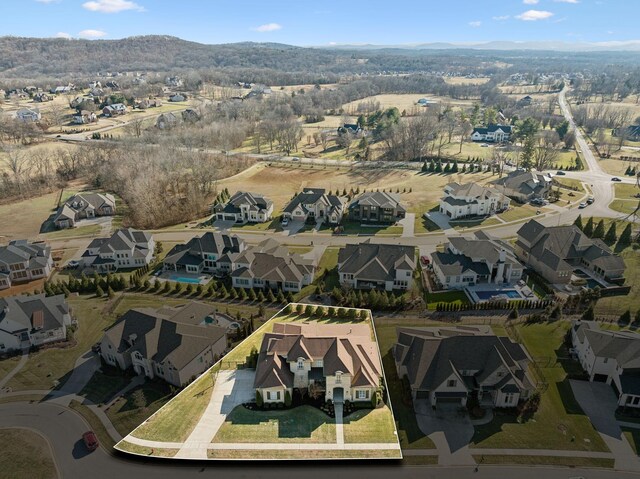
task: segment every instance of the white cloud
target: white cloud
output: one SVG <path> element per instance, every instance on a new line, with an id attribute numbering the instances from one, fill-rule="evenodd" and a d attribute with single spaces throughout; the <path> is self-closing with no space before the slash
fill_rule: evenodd
<path id="1" fill-rule="evenodd" d="M 44 4 L 58 3 L 62 0 L 35 0 L 36 2 Z"/>
<path id="2" fill-rule="evenodd" d="M 524 21 L 534 21 L 548 19 L 554 15 L 552 12 L 540 10 L 529 10 L 515 17 Z"/>
<path id="3" fill-rule="evenodd" d="M 481 21 L 472 21 L 468 24 L 472 27 L 480 27 L 482 23 Z"/>
<path id="4" fill-rule="evenodd" d="M 576 4 L 580 3 L 579 0 L 553 0 L 554 2 L 559 3 L 565 3 Z M 597 1 L 596 3 L 598 3 Z"/>
<path id="5" fill-rule="evenodd" d="M 276 31 L 282 29 L 282 25 L 281 25 L 277 23 L 267 23 L 269 24 L 264 24 L 254 28 L 252 30 L 259 32 L 269 32 Z"/>
<path id="6" fill-rule="evenodd" d="M 90 29 L 86 29 L 79 32 L 78 35 L 80 38 L 93 39 L 97 38 L 101 38 L 107 35 L 106 32 L 100 30 Z"/>
<path id="7" fill-rule="evenodd" d="M 70 39 L 72 38 L 70 34 L 66 32 L 58 32 L 57 34 L 56 32 L 55 38 L 59 38 Z"/>
<path id="8" fill-rule="evenodd" d="M 511 17 L 508 15 L 504 15 L 502 16 L 495 16 L 491 18 L 496 21 L 502 21 L 507 20 Z"/>
<path id="9" fill-rule="evenodd" d="M 129 10 L 144 11 L 143 7 L 130 0 L 92 0 L 82 4 L 85 9 L 92 11 L 104 13 L 116 13 Z"/>
<path id="10" fill-rule="evenodd" d="M 531 5 L 538 4 L 539 2 L 539 0 L 523 0 L 523 3 L 526 4 Z"/>

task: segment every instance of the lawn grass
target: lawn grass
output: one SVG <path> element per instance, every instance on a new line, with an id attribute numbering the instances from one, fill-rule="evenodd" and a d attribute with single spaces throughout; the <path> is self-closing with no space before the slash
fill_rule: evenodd
<path id="1" fill-rule="evenodd" d="M 324 459 L 401 459 L 401 453 L 399 449 L 367 450 L 322 450 L 319 445 L 319 449 L 313 450 L 232 450 L 208 449 L 208 459 L 224 459 L 228 460 L 245 459 L 264 459 L 268 460 L 285 459 L 317 460 Z"/>
<path id="2" fill-rule="evenodd" d="M 459 305 L 470 302 L 467 296 L 464 291 L 458 290 L 447 290 L 447 291 L 431 293 L 426 293 L 426 300 L 428 309 L 435 309 L 437 303 L 446 303 Z"/>
<path id="3" fill-rule="evenodd" d="M 473 455 L 474 460 L 479 464 L 496 464 L 541 465 L 548 465 L 574 467 L 595 468 L 605 468 L 610 469 L 614 467 L 614 459 L 600 458 L 578 457 L 546 456 L 508 455 Z"/>
<path id="4" fill-rule="evenodd" d="M 388 390 L 388 394 L 393 408 L 393 412 L 397 423 L 396 427 L 400 444 L 403 449 L 433 449 L 436 445 L 419 429 L 412 406 L 403 400 L 403 388 L 401 380 L 398 376 L 392 351 L 393 346 L 397 340 L 396 329 L 396 324 L 383 322 L 379 320 L 375 323 L 376 334 L 382 358 Z M 403 322 L 404 326 L 424 326 L 426 322 L 419 320 L 411 323 Z"/>
<path id="5" fill-rule="evenodd" d="M 58 475 L 50 445 L 44 437 L 32 430 L 19 428 L 0 429 L 0 441 L 3 450 L 0 456 L 0 469 L 3 477 L 14 479 L 57 479 Z"/>
<path id="6" fill-rule="evenodd" d="M 639 451 L 640 441 L 640 429 L 635 428 L 621 427 L 622 431 L 627 440 L 634 451 L 637 455 Z"/>
<path id="7" fill-rule="evenodd" d="M 151 448 L 144 446 L 137 445 L 124 440 L 119 442 L 117 446 L 118 450 L 134 454 L 146 456 L 163 457 L 174 457 L 179 451 L 178 449 L 162 448 Z"/>
<path id="8" fill-rule="evenodd" d="M 632 286 L 630 292 L 627 296 L 615 296 L 602 298 L 598 300 L 595 310 L 597 314 L 620 315 L 629 308 L 633 314 L 640 309 L 640 250 L 635 250 L 631 247 L 626 247 L 620 254 L 624 261 L 626 266 L 625 275 L 626 280 L 624 284 Z M 623 231 L 618 224 L 618 232 Z"/>
<path id="9" fill-rule="evenodd" d="M 344 439 L 345 443 L 390 443 L 397 444 L 398 439 L 394 431 L 393 417 L 390 408 L 386 406 L 376 409 L 362 409 L 356 411 L 344 418 Z"/>
<path id="10" fill-rule="evenodd" d="M 531 217 L 536 215 L 536 211 L 540 208 L 535 208 L 530 205 L 525 205 L 521 206 L 513 206 L 508 210 L 498 215 L 501 219 L 507 222 L 515 221 L 520 220 Z"/>
<path id="11" fill-rule="evenodd" d="M 342 222 L 343 233 L 349 235 L 401 235 L 403 231 L 403 227 L 394 225 L 367 226 L 362 224 L 358 221 L 352 221 L 348 220 Z"/>
<path id="12" fill-rule="evenodd" d="M 114 371 L 109 374 L 100 371 L 96 371 L 90 380 L 80 392 L 79 395 L 87 399 L 95 404 L 100 404 L 108 402 L 119 391 L 129 383 L 129 379 L 120 372 Z"/>
<path id="13" fill-rule="evenodd" d="M 450 226 L 456 229 L 475 228 L 481 226 L 485 227 L 490 226 L 501 224 L 501 221 L 491 215 L 490 217 L 475 219 L 459 220 L 455 220 L 449 221 Z"/>
<path id="14" fill-rule="evenodd" d="M 638 186 L 630 184 L 625 184 L 619 183 L 614 185 L 615 195 L 616 198 L 627 198 L 629 199 L 636 198 L 636 195 L 640 193 L 640 189 Z"/>
<path id="15" fill-rule="evenodd" d="M 615 211 L 628 215 L 630 215 L 635 212 L 640 216 L 640 210 L 637 209 L 640 204 L 640 200 L 636 199 L 615 199 L 609 204 L 609 208 Z"/>
<path id="16" fill-rule="evenodd" d="M 258 411 L 251 411 L 242 406 L 235 407 L 227 417 L 213 439 L 212 443 L 336 443 L 335 421 L 319 409 L 304 405 L 288 410 Z"/>
<path id="17" fill-rule="evenodd" d="M 192 431 L 209 403 L 214 384 L 212 373 L 213 368 L 167 402 L 164 407 L 143 423 L 138 422 L 137 426 L 130 434 L 135 437 L 142 439 L 175 442 L 184 441 Z M 176 414 L 176 411 L 189 409 L 191 413 L 187 416 L 181 414 Z"/>
<path id="18" fill-rule="evenodd" d="M 422 234 L 441 230 L 441 228 L 434 222 L 428 218 L 418 214 L 417 213 L 415 217 L 414 234 Z"/>
<path id="19" fill-rule="evenodd" d="M 607 447 L 580 408 L 573 396 L 567 377 L 566 364 L 562 361 L 558 361 L 557 351 L 561 351 L 564 337 L 571 324 L 568 320 L 552 323 L 521 325 L 516 327 L 530 355 L 537 360 L 548 383 L 548 389 L 542 393 L 539 408 L 531 420 L 519 424 L 512 413 L 496 410 L 494 419 L 488 424 L 476 427 L 472 443 L 475 448 L 551 449 L 566 450 L 607 451 Z"/>
<path id="20" fill-rule="evenodd" d="M 118 432 L 124 437 L 137 427 L 150 416 L 166 404 L 171 397 L 171 392 L 169 386 L 163 382 L 148 382 L 126 393 L 123 397 L 118 399 L 106 412 L 110 420 Z M 169 429 L 173 426 L 178 428 L 182 427 L 179 423 L 188 423 L 185 417 L 178 416 L 176 417 L 167 417 L 164 423 L 159 427 Z M 145 406 L 139 406 L 134 399 L 138 390 L 142 390 L 145 403 Z M 194 415 L 197 414 L 197 404 L 194 400 Z"/>
<path id="21" fill-rule="evenodd" d="M 99 234 L 101 230 L 101 226 L 98 224 L 92 224 L 81 226 L 54 231 L 44 234 L 44 236 L 47 240 L 54 240 L 67 238 L 71 237 L 86 236 L 95 236 Z"/>
<path id="22" fill-rule="evenodd" d="M 257 231 L 262 232 L 270 231 L 271 232 L 279 232 L 283 231 L 279 215 L 274 215 L 274 218 L 270 221 L 259 223 L 247 223 L 243 225 L 234 225 L 231 229 L 232 231 L 245 232 Z"/>

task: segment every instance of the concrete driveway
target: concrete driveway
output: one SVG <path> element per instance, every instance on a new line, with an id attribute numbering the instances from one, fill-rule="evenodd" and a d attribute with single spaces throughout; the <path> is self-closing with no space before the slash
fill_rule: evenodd
<path id="1" fill-rule="evenodd" d="M 577 401 L 615 457 L 615 468 L 630 471 L 640 471 L 640 462 L 617 423 L 615 416 L 615 411 L 617 407 L 617 399 L 611 386 L 604 383 L 572 380 L 570 384 Z"/>
<path id="2" fill-rule="evenodd" d="M 287 226 L 283 226 L 283 231 L 281 234 L 285 236 L 292 236 L 299 232 L 305 225 L 305 221 L 289 221 L 288 225 Z"/>
<path id="3" fill-rule="evenodd" d="M 237 406 L 255 399 L 255 392 L 253 385 L 255 374 L 255 370 L 220 370 L 217 375 L 210 402 L 200 420 L 175 457 L 190 459 L 206 459 L 208 446 L 230 412 Z"/>
<path id="4" fill-rule="evenodd" d="M 434 411 L 427 400 L 415 400 L 414 404 L 415 412 L 418 425 L 422 432 L 432 439 L 438 451 L 439 465 L 473 465 L 475 462 L 468 447 L 474 433 L 474 428 L 466 411 L 461 412 L 459 406 L 449 405 L 441 405 Z"/>
<path id="5" fill-rule="evenodd" d="M 403 228 L 402 237 L 414 237 L 415 223 L 415 213 L 406 213 L 405 218 L 404 218 L 398 222 Z"/>

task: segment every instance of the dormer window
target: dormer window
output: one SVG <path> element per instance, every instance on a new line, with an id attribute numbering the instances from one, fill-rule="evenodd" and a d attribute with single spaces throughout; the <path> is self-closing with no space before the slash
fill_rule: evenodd
<path id="1" fill-rule="evenodd" d="M 336 383 L 341 383 L 342 372 L 336 372 Z"/>
<path id="2" fill-rule="evenodd" d="M 297 369 L 300 370 L 304 370 L 304 359 L 300 358 L 297 362 Z"/>

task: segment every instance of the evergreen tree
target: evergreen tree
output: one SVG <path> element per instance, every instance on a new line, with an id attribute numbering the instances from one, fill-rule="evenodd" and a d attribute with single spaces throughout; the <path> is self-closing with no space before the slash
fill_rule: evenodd
<path id="1" fill-rule="evenodd" d="M 534 165 L 535 145 L 535 139 L 533 135 L 527 136 L 524 142 L 521 153 L 521 161 L 520 165 L 526 170 L 530 170 Z"/>
<path id="2" fill-rule="evenodd" d="M 193 292 L 193 287 L 191 283 L 188 283 L 185 290 L 186 295 L 190 296 Z"/>
<path id="3" fill-rule="evenodd" d="M 620 316 L 618 321 L 620 324 L 627 325 L 631 322 L 631 311 L 628 309 Z"/>
<path id="4" fill-rule="evenodd" d="M 615 222 L 612 222 L 604 237 L 605 244 L 612 245 L 617 241 L 618 238 L 617 235 L 616 226 Z"/>
<path id="5" fill-rule="evenodd" d="M 163 293 L 167 294 L 169 293 L 171 289 L 171 285 L 169 281 L 164 282 Z"/>
<path id="6" fill-rule="evenodd" d="M 595 315 L 593 305 L 590 305 L 588 309 L 584 312 L 582 316 L 582 320 L 589 321 L 594 321 L 595 319 Z"/>
<path id="7" fill-rule="evenodd" d="M 627 225 L 620 236 L 618 242 L 618 246 L 621 247 L 625 247 L 632 243 L 632 228 L 631 223 L 628 223 Z"/>
<path id="8" fill-rule="evenodd" d="M 600 239 L 604 238 L 605 233 L 605 229 L 604 220 L 600 220 L 597 225 L 593 233 L 593 234 L 592 238 L 596 238 Z"/>
<path id="9" fill-rule="evenodd" d="M 107 290 L 107 294 L 108 298 L 113 298 L 115 293 L 111 286 L 109 286 Z"/>
<path id="10" fill-rule="evenodd" d="M 584 228 L 581 215 L 579 215 L 576 219 L 573 224 L 577 226 L 580 230 L 584 230 L 582 229 Z"/>
<path id="11" fill-rule="evenodd" d="M 99 283 L 96 289 L 95 295 L 98 297 L 102 297 L 104 295 L 104 291 L 103 290 L 100 286 Z"/>
<path id="12" fill-rule="evenodd" d="M 594 228 L 594 222 L 592 217 L 590 217 L 587 221 L 586 225 L 584 227 L 583 231 L 585 235 L 591 238 L 593 236 Z"/>

